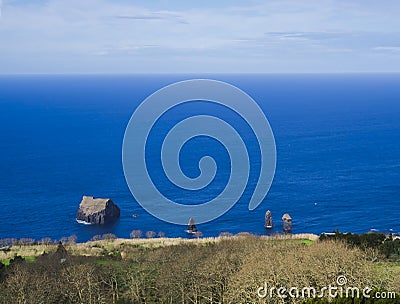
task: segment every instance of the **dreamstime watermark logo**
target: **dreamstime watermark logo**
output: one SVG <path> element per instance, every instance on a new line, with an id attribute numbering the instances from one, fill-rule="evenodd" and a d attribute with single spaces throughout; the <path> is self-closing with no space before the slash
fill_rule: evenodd
<path id="1" fill-rule="evenodd" d="M 260 286 L 257 290 L 257 296 L 260 298 L 272 298 L 277 297 L 282 299 L 293 298 L 334 298 L 340 297 L 345 298 L 362 298 L 392 299 L 396 298 L 395 292 L 377 291 L 372 293 L 373 289 L 367 286 L 363 288 L 352 286 L 346 286 L 348 281 L 345 275 L 339 275 L 336 280 L 336 284 L 320 287 L 319 288 L 307 286 L 308 287 L 302 287 L 294 286 L 289 288 L 283 287 L 277 287 L 275 286 L 269 287 L 265 281 L 264 286 Z"/>
<path id="2" fill-rule="evenodd" d="M 339 275 L 336 280 L 336 281 L 339 286 L 343 286 L 347 284 L 347 278 L 343 275 Z"/>
<path id="3" fill-rule="evenodd" d="M 164 173 L 171 183 L 181 189 L 192 191 L 204 189 L 213 181 L 218 168 L 214 159 L 206 154 L 197 162 L 200 174 L 194 178 L 186 176 L 180 166 L 179 158 L 182 147 L 190 140 L 200 136 L 214 139 L 224 146 L 230 157 L 230 174 L 226 186 L 217 196 L 204 203 L 193 205 L 180 204 L 170 199 L 161 193 L 149 174 L 146 158 L 146 154 L 148 147 L 149 134 L 156 123 L 164 114 L 173 108 L 197 101 L 202 101 L 225 107 L 240 116 L 250 127 L 257 141 L 260 153 L 260 168 L 257 181 L 248 206 L 249 210 L 255 209 L 262 201 L 268 192 L 274 176 L 276 163 L 276 150 L 274 137 L 268 121 L 263 112 L 254 100 L 248 95 L 239 89 L 229 84 L 214 80 L 199 79 L 178 82 L 158 90 L 143 101 L 133 114 L 127 126 L 124 138 L 122 152 L 124 174 L 130 190 L 138 203 L 151 214 L 161 220 L 176 224 L 186 224 L 189 217 L 194 217 L 198 223 L 204 223 L 216 219 L 232 208 L 241 197 L 248 183 L 251 165 L 248 149 L 239 132 L 230 124 L 212 113 L 208 114 L 194 115 L 187 117 L 174 125 L 165 136 L 159 153 Z"/>

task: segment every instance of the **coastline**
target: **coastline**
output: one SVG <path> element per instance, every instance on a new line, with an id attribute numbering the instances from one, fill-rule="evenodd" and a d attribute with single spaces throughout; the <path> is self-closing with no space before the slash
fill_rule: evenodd
<path id="1" fill-rule="evenodd" d="M 91 256 L 103 256 L 106 251 L 122 253 L 126 247 L 133 247 L 152 248 L 174 246 L 185 244 L 198 245 L 211 244 L 215 244 L 225 240 L 236 240 L 245 237 L 253 237 L 258 238 L 262 241 L 293 240 L 312 242 L 318 241 L 319 236 L 315 234 L 279 234 L 268 236 L 260 236 L 247 233 L 242 233 L 232 236 L 205 237 L 199 238 L 170 238 L 166 237 L 158 238 L 133 238 L 129 239 L 125 238 L 105 239 L 78 243 L 66 241 L 62 243 L 70 254 L 74 255 Z M 14 244 L 7 246 L 0 247 L 0 262 L 6 263 L 16 256 L 20 256 L 30 261 L 34 261 L 38 256 L 55 252 L 58 246 L 58 241 L 46 244 L 37 243 L 27 244 Z"/>

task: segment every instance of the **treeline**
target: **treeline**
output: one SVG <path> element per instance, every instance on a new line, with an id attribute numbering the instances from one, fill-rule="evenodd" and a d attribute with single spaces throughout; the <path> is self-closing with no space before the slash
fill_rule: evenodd
<path id="1" fill-rule="evenodd" d="M 58 244 L 59 242 L 66 243 L 71 243 L 71 244 L 75 243 L 77 239 L 77 235 L 72 235 L 68 237 L 64 237 L 59 240 L 54 240 L 48 237 L 43 238 L 39 240 L 37 240 L 33 238 L 6 238 L 0 239 L 0 247 L 14 246 L 14 245 L 18 246 L 33 245 L 47 245 Z"/>
<path id="2" fill-rule="evenodd" d="M 33 263 L 19 259 L 0 269 L 0 303 L 111 303 L 115 304 L 142 303 L 282 303 L 282 299 L 275 297 L 260 300 L 256 291 L 265 284 L 278 288 L 305 287 L 309 286 L 319 288 L 335 284 L 338 276 L 346 276 L 349 285 L 361 288 L 368 287 L 400 293 L 398 278 L 400 274 L 399 269 L 388 264 L 374 263 L 366 252 L 337 241 L 316 242 L 312 244 L 298 240 L 268 240 L 253 236 L 243 236 L 233 238 L 223 238 L 217 242 L 200 242 L 196 244 L 183 243 L 178 245 L 159 247 L 147 247 L 140 244 L 119 244 L 113 248 L 113 241 L 104 242 L 104 255 L 100 257 L 73 256 L 68 253 L 69 245 L 64 248 L 61 244 L 56 252 L 40 256 Z M 305 299 L 293 299 L 294 303 L 302 303 Z"/>
<path id="3" fill-rule="evenodd" d="M 374 232 L 361 234 L 361 235 L 349 233 L 341 233 L 337 230 L 332 234 L 322 234 L 319 239 L 323 241 L 326 240 L 337 240 L 344 241 L 352 246 L 358 247 L 362 249 L 374 249 L 378 250 L 380 254 L 389 259 L 400 259 L 400 239 L 394 238 L 391 234 L 387 236 L 386 234 Z"/>
<path id="4" fill-rule="evenodd" d="M 61 242 L 65 244 L 72 244 L 76 243 L 77 239 L 77 235 L 72 235 L 67 237 L 63 237 L 59 240 L 46 237 L 39 240 L 32 238 L 6 238 L 0 239 L 0 247 L 12 246 L 15 245 L 19 246 L 26 245 L 46 245 L 57 244 Z M 148 231 L 144 233 L 140 230 L 133 230 L 130 234 L 130 238 L 141 238 L 144 236 L 147 238 L 153 238 L 157 237 L 160 238 L 165 237 L 165 233 L 161 231 L 157 232 L 152 231 Z M 112 240 L 117 238 L 116 234 L 109 233 L 99 235 L 95 235 L 89 240 L 91 241 L 108 240 Z"/>

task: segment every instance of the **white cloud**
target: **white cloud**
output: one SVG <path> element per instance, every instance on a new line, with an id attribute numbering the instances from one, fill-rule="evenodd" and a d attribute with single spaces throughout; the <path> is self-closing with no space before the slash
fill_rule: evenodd
<path id="1" fill-rule="evenodd" d="M 376 51 L 393 52 L 400 52 L 400 46 L 379 46 L 377 47 L 373 47 L 372 49 Z"/>

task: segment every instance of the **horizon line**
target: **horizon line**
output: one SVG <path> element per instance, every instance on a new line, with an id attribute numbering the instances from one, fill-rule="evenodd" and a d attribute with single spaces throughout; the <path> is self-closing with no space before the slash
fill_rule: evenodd
<path id="1" fill-rule="evenodd" d="M 111 72 L 67 72 L 68 73 L 60 72 L 53 72 L 23 73 L 0 73 L 0 77 L 5 76 L 71 76 L 103 76 L 124 75 L 128 76 L 141 75 L 196 75 L 365 75 L 388 74 L 400 74 L 400 71 L 381 71 L 353 72 L 349 71 L 349 72 L 343 71 L 345 72 L 115 72 L 117 73 Z"/>

